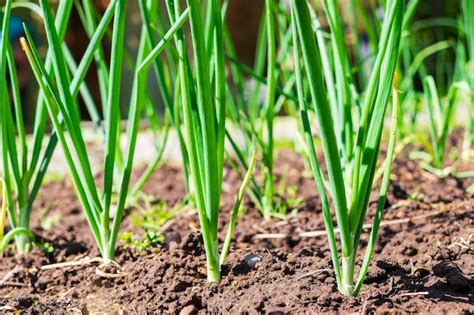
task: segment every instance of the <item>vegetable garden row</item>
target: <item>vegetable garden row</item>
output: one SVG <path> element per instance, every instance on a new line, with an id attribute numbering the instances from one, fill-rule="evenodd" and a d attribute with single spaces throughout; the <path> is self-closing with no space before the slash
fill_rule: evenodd
<path id="1" fill-rule="evenodd" d="M 0 233 L 2 259 L 21 259 L 31 256 L 45 244 L 31 223 L 42 191 L 55 151 L 61 150 L 67 165 L 69 179 L 98 251 L 98 257 L 76 262 L 53 259 L 48 266 L 65 268 L 98 261 L 97 275 L 110 281 L 127 281 L 119 266 L 124 248 L 124 223 L 133 210 L 143 204 L 143 188 L 164 169 L 164 152 L 174 132 L 182 161 L 180 165 L 185 195 L 178 204 L 197 211 L 200 235 L 204 250 L 207 282 L 228 286 L 229 265 L 226 259 L 240 244 L 234 244 L 245 209 L 255 210 L 259 220 L 270 227 L 291 219 L 289 199 L 279 199 L 278 140 L 274 136 L 279 116 L 285 115 L 296 121 L 294 151 L 304 167 L 299 176 L 312 179 L 312 189 L 319 200 L 312 209 L 324 222 L 327 268 L 340 295 L 354 297 L 364 291 L 364 283 L 377 257 L 378 235 L 385 222 L 384 214 L 390 207 L 387 198 L 393 189 L 393 160 L 409 151 L 405 161 L 415 162 L 417 171 L 443 182 L 453 180 L 466 191 L 463 197 L 471 200 L 465 211 L 472 215 L 473 176 L 474 100 L 474 1 L 462 0 L 457 19 L 444 18 L 416 20 L 419 0 L 398 0 L 374 1 L 368 8 L 359 0 L 346 1 L 265 0 L 258 35 L 254 64 L 251 68 L 239 60 L 226 20 L 231 0 L 193 0 L 139 1 L 141 28 L 136 58 L 125 50 L 127 0 L 111 0 L 103 14 L 99 14 L 91 1 L 59 1 L 56 6 L 47 0 L 37 2 L 7 0 L 2 2 L 0 42 L 0 135 L 2 187 Z M 47 49 L 39 49 L 26 25 L 20 43 L 38 86 L 37 104 L 23 104 L 21 96 L 12 45 L 8 36 L 11 13 L 18 9 L 29 10 L 41 18 Z M 89 41 L 84 54 L 77 61 L 65 41 L 72 10 L 77 11 Z M 156 156 L 143 171 L 133 161 L 139 150 L 140 125 L 144 120 L 155 138 Z M 90 157 L 90 145 L 85 139 L 81 106 L 85 107 L 94 124 L 94 132 L 103 153 L 103 165 L 96 166 Z M 222 212 L 223 187 L 229 172 L 237 176 L 232 184 L 236 186 L 229 211 Z M 451 28 L 455 37 L 441 40 L 435 36 L 419 39 L 416 34 L 430 28 Z M 134 73 L 130 100 L 124 100 L 121 93 L 125 66 Z M 459 298 L 466 312 L 472 299 L 472 278 L 467 277 Z M 100 101 L 95 100 L 85 76 L 93 71 L 98 78 Z M 23 111 L 35 110 L 33 127 L 25 126 Z M 251 270 L 262 257 L 239 257 Z M 217 310 L 202 301 L 191 311 Z M 469 256 L 473 250 L 470 233 L 464 245 Z M 354 14 L 347 19 L 341 8 L 348 8 Z M 162 245 L 157 242 L 143 248 L 149 251 Z M 161 99 L 155 100 L 151 92 L 157 89 Z M 269 308 L 241 309 L 268 312 Z M 182 214 L 167 214 L 173 221 Z M 163 114 L 158 110 L 157 103 L 164 104 Z"/>

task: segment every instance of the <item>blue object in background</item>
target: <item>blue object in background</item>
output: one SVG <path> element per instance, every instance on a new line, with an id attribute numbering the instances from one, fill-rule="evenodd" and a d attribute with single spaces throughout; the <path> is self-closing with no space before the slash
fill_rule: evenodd
<path id="1" fill-rule="evenodd" d="M 9 32 L 9 38 L 10 42 L 13 42 L 20 38 L 20 37 L 24 35 L 23 24 L 24 21 L 19 17 L 18 16 L 14 16 L 12 15 L 10 19 Z"/>
<path id="2" fill-rule="evenodd" d="M 26 20 L 21 17 L 15 15 L 11 15 L 10 19 L 9 32 L 9 41 L 12 43 L 16 42 L 21 37 L 25 35 L 24 28 L 23 30 L 23 25 L 27 25 L 26 26 L 30 32 L 33 38 L 36 38 L 36 34 L 34 30 L 31 26 Z"/>

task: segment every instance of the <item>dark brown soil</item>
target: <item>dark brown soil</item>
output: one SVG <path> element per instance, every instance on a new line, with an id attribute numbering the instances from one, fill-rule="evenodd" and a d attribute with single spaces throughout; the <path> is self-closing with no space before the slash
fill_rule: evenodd
<path id="1" fill-rule="evenodd" d="M 205 258 L 196 215 L 192 210 L 182 210 L 163 230 L 164 242 L 139 252 L 136 247 L 121 243 L 117 259 L 125 276 L 116 278 L 105 278 L 96 274 L 97 263 L 51 270 L 40 270 L 41 266 L 58 262 L 76 261 L 87 256 L 96 257 L 98 253 L 79 205 L 68 181 L 48 183 L 43 189 L 35 207 L 32 226 L 37 237 L 55 248 L 50 255 L 36 248 L 27 257 L 16 257 L 11 249 L 2 256 L 0 268 L 0 311 L 7 312 L 23 311 L 27 313 L 117 313 L 124 311 L 132 314 L 159 313 L 193 314 L 202 313 L 313 313 L 317 312 L 404 313 L 474 313 L 474 196 L 465 192 L 474 180 L 438 179 L 417 168 L 416 164 L 403 155 L 397 159 L 384 217 L 385 225 L 381 228 L 373 262 L 359 298 L 344 297 L 337 292 L 325 236 L 301 237 L 300 232 L 324 230 L 317 193 L 312 179 L 305 177 L 303 163 L 294 152 L 282 151 L 278 157 L 278 180 L 285 179 L 287 187 L 295 186 L 305 199 L 298 212 L 291 213 L 284 219 L 265 223 L 250 202 L 246 202 L 248 213 L 239 219 L 231 252 L 223 269 L 223 278 L 219 285 L 206 283 Z M 185 196 L 180 170 L 167 165 L 159 169 L 143 190 L 157 199 L 167 201 L 171 207 Z M 234 172 L 227 172 L 225 179 L 222 212 L 228 216 L 239 181 Z M 123 224 L 123 232 L 133 231 L 138 239 L 144 232 L 134 224 L 133 215 L 128 214 Z M 258 256 L 256 265 L 251 269 L 245 260 L 250 255 Z M 53 222 L 53 227 L 45 231 L 47 220 Z M 371 210 L 377 201 L 375 193 Z M 224 232 L 226 218 L 221 223 Z"/>

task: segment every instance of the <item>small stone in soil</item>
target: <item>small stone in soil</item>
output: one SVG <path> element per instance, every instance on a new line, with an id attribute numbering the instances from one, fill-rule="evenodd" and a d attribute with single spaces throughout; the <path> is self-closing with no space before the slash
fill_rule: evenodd
<path id="1" fill-rule="evenodd" d="M 169 247 L 173 246 L 178 245 L 181 243 L 181 237 L 180 233 L 170 233 L 166 235 L 165 242 Z"/>
<path id="2" fill-rule="evenodd" d="M 415 256 L 418 252 L 419 251 L 415 248 L 410 246 L 403 248 L 402 254 L 407 256 L 411 257 Z"/>
<path id="3" fill-rule="evenodd" d="M 188 305 L 181 310 L 179 314 L 182 315 L 192 315 L 197 314 L 197 311 L 195 306 L 193 305 Z"/>
<path id="4" fill-rule="evenodd" d="M 258 265 L 258 264 L 261 260 L 261 257 L 253 253 L 251 253 L 245 257 L 245 261 L 248 267 L 252 268 L 253 269 L 257 269 Z"/>

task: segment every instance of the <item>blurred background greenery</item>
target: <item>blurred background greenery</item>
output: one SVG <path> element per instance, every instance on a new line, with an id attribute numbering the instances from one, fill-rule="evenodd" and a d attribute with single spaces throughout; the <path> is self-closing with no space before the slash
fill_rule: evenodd
<path id="1" fill-rule="evenodd" d="M 456 28 L 454 26 L 460 10 L 460 1 L 445 0 L 429 1 L 423 0 L 420 4 L 412 26 L 410 39 L 416 49 L 420 50 L 442 40 L 455 42 L 458 36 Z M 259 25 L 263 8 L 264 0 L 230 0 L 227 21 L 240 61 L 249 66 L 253 64 Z M 25 57 L 19 45 L 19 38 L 24 34 L 16 28 L 12 41 L 14 47 L 20 79 L 21 90 L 25 106 L 24 114 L 27 125 L 31 124 L 34 112 L 34 101 L 37 90 Z M 127 32 L 126 37 L 127 53 L 131 61 L 135 57 L 139 40 L 141 22 L 138 5 L 138 1 L 128 1 Z M 77 11 L 74 10 L 65 40 L 77 61 L 81 58 L 87 46 L 88 38 L 84 30 Z M 439 80 L 447 80 L 452 76 L 455 60 L 455 49 L 446 49 L 430 57 L 425 61 L 430 73 L 436 73 Z M 39 17 L 24 9 L 16 9 L 14 12 L 17 19 L 23 22 L 36 34 L 36 40 L 45 53 L 43 28 Z M 99 92 L 96 71 L 93 64 L 86 79 L 96 103 L 99 103 Z M 124 82 L 130 86 L 122 88 L 122 99 L 128 99 L 130 95 L 133 73 L 131 67 L 125 67 Z M 344 19 L 348 24 L 354 17 L 348 0 L 341 0 L 341 5 L 345 14 Z M 110 0 L 93 0 L 99 16 L 103 13 Z M 380 0 L 365 0 L 364 5 L 368 12 L 379 5 Z M 150 89 L 158 107 L 162 113 L 162 105 L 157 90 Z M 439 81 L 440 93 L 445 93 L 442 88 L 449 85 Z M 150 77 L 150 86 L 156 86 L 152 75 Z M 109 54 L 108 45 L 103 45 L 105 53 Z M 82 105 L 84 119 L 88 118 L 87 113 Z M 416 87 L 421 89 L 421 82 L 416 82 Z M 351 39 L 350 34 L 346 39 L 350 45 Z M 59 1 L 73 1 L 71 0 L 55 0 L 56 5 Z M 437 26 L 429 27 L 431 23 L 436 23 Z M 162 10 L 164 10 L 164 1 L 160 1 L 163 5 Z M 320 1 L 315 1 L 316 5 Z"/>

